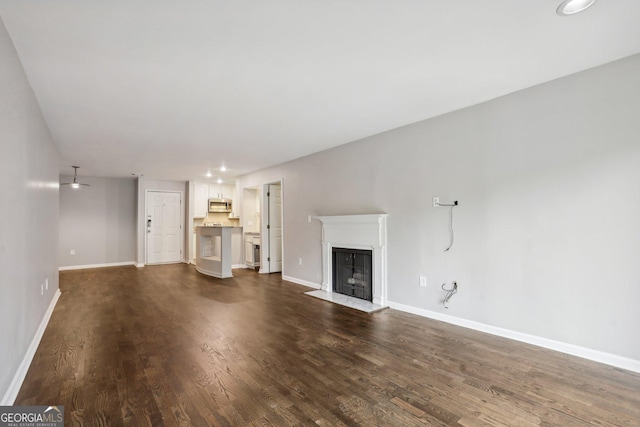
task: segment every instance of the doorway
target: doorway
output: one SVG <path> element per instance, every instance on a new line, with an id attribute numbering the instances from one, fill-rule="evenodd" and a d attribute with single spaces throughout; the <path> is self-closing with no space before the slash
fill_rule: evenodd
<path id="1" fill-rule="evenodd" d="M 146 264 L 176 263 L 181 262 L 182 253 L 181 220 L 182 192 L 177 192 L 147 191 L 146 196 Z"/>
<path id="2" fill-rule="evenodd" d="M 283 213 L 282 181 L 265 184 L 263 188 L 263 204 L 264 208 L 262 213 L 263 225 L 261 261 L 260 273 L 267 273 L 282 272 L 283 266 Z"/>

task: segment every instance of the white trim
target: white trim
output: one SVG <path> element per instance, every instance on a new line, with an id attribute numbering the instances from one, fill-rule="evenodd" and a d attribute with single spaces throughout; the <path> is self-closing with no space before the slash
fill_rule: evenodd
<path id="1" fill-rule="evenodd" d="M 186 230 L 185 215 L 185 207 L 186 205 L 184 191 L 180 190 L 159 190 L 147 188 L 144 193 L 144 212 L 142 217 L 143 221 L 142 224 L 144 232 L 144 258 L 145 264 L 154 265 L 172 263 L 182 263 L 186 261 L 185 254 L 187 250 L 185 246 L 185 234 Z M 180 221 L 181 232 L 179 233 L 180 237 L 180 249 L 181 253 L 180 260 L 175 262 L 160 263 L 148 264 L 147 243 L 148 238 L 147 227 L 148 197 L 149 192 L 172 193 L 180 193 Z M 185 230 L 181 229 L 185 225 Z M 185 206 L 182 206 L 184 202 Z"/>
<path id="2" fill-rule="evenodd" d="M 86 269 L 97 268 L 110 267 L 123 266 L 132 265 L 138 267 L 144 267 L 144 264 L 138 264 L 134 261 L 128 261 L 126 262 L 109 263 L 97 264 L 79 265 L 73 266 L 63 266 L 59 267 L 59 271 L 72 270 Z"/>
<path id="3" fill-rule="evenodd" d="M 246 264 L 232 264 L 232 269 L 244 269 L 248 268 Z"/>
<path id="4" fill-rule="evenodd" d="M 279 185 L 281 190 L 281 206 L 280 213 L 282 226 L 281 247 L 281 269 L 277 272 L 283 272 L 285 268 L 285 214 L 284 216 L 285 209 L 284 178 L 282 177 L 272 181 L 262 183 L 261 197 L 260 216 L 261 230 L 260 235 L 261 239 L 260 260 L 260 265 L 259 274 L 264 274 L 271 273 L 271 264 L 267 259 L 270 252 L 269 232 L 267 226 L 269 223 L 268 217 L 269 213 L 269 203 L 267 194 L 269 191 L 269 185 Z"/>
<path id="5" fill-rule="evenodd" d="M 202 268 L 197 265 L 195 265 L 195 269 L 202 274 L 221 279 L 230 278 L 234 276 L 230 275 L 232 276 L 227 276 L 220 273 L 208 270 Z"/>
<path id="6" fill-rule="evenodd" d="M 291 282 L 305 286 L 316 289 L 321 289 L 321 284 L 319 284 L 301 279 L 296 278 L 289 276 L 287 276 L 283 274 L 281 279 Z"/>
<path id="7" fill-rule="evenodd" d="M 594 361 L 638 373 L 640 373 L 640 360 L 631 359 L 613 354 L 587 348 L 546 338 L 515 331 L 457 317 L 389 301 L 388 303 L 391 308 L 467 328 L 511 339 Z"/>
<path id="8" fill-rule="evenodd" d="M 38 347 L 61 293 L 59 289 L 57 289 L 31 342 L 23 359 L 16 372 L 8 389 L 5 393 L 0 404 L 2 406 L 9 406 L 13 405 L 21 387 Z"/>
<path id="9" fill-rule="evenodd" d="M 184 249 L 185 257 L 188 264 L 195 264 L 194 258 L 196 254 L 191 252 L 194 244 L 195 234 L 194 223 L 195 189 L 195 181 L 189 179 L 187 186 L 187 196 L 188 202 L 185 207 L 187 212 L 186 219 L 185 231 L 190 230 L 194 230 L 192 233 L 186 233 L 186 243 Z"/>
<path id="10" fill-rule="evenodd" d="M 137 263 L 137 265 L 134 261 L 134 265 L 138 268 L 142 268 L 146 266 L 145 265 L 144 263 Z"/>

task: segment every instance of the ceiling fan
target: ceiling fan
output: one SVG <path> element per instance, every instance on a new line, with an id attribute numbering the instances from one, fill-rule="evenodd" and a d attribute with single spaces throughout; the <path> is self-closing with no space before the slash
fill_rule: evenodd
<path id="1" fill-rule="evenodd" d="M 77 189 L 81 187 L 79 186 L 91 186 L 88 184 L 79 183 L 78 181 L 77 170 L 80 168 L 77 166 L 72 166 L 74 169 L 74 175 L 73 182 L 69 183 L 62 183 L 59 185 L 70 185 L 72 188 Z"/>

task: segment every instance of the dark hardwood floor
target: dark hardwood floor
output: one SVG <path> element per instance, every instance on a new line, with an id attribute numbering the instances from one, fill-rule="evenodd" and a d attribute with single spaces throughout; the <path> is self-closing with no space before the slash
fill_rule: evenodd
<path id="1" fill-rule="evenodd" d="M 386 426 L 640 426 L 640 375 L 574 357 L 393 310 L 386 310 L 369 315 L 303 295 L 307 288 L 281 280 L 280 275 L 259 275 L 252 271 L 234 270 L 235 278 L 221 280 L 204 276 L 185 264 L 141 268 L 126 267 L 60 272 L 61 296 L 15 404 L 20 405 L 64 405 L 67 425 L 104 426 L 206 426 L 373 425 Z"/>

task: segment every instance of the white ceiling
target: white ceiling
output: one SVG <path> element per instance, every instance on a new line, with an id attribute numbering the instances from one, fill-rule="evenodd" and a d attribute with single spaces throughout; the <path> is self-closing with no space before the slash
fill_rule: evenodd
<path id="1" fill-rule="evenodd" d="M 142 173 L 147 177 L 184 180 L 202 177 L 209 167 L 216 176 L 232 177 L 464 107 L 640 52 L 640 0 L 600 0 L 584 13 L 568 17 L 557 17 L 555 10 L 561 0 L 226 0 L 161 1 L 157 0 L 56 0 L 46 1 L 0 0 L 0 14 L 11 36 L 62 157 L 62 173 L 72 173 L 71 164 L 81 165 L 80 176 L 128 176 Z M 225 164 L 230 170 L 222 175 L 213 169 Z"/>

